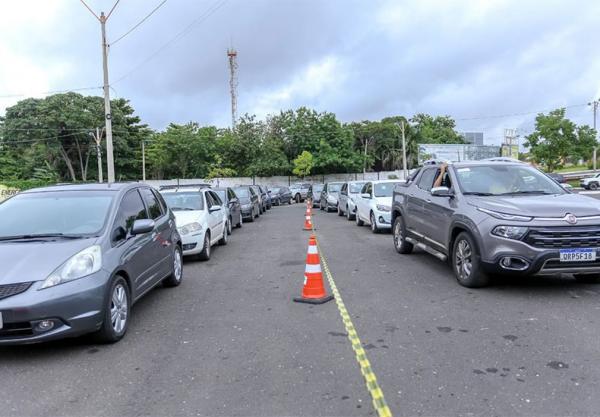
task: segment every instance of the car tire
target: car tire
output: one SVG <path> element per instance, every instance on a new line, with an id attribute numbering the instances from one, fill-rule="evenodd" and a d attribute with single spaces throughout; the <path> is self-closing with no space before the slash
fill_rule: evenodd
<path id="1" fill-rule="evenodd" d="M 574 277 L 577 282 L 589 284 L 600 284 L 600 274 L 574 274 Z"/>
<path id="2" fill-rule="evenodd" d="M 358 216 L 358 211 L 356 214 L 355 212 L 355 217 L 356 225 L 359 226 L 359 227 L 364 225 L 364 221 L 360 219 L 359 214 Z"/>
<path id="3" fill-rule="evenodd" d="M 337 207 L 337 213 L 339 217 L 340 215 L 340 217 L 344 215 L 344 213 L 340 208 L 339 203 Z"/>
<path id="4" fill-rule="evenodd" d="M 300 203 L 301 202 L 301 198 L 300 194 L 296 194 L 295 197 L 295 201 L 296 203 Z"/>
<path id="5" fill-rule="evenodd" d="M 402 216 L 397 216 L 394 222 L 392 232 L 394 244 L 396 251 L 401 254 L 408 254 L 412 253 L 414 246 L 410 243 L 405 240 L 406 232 L 404 221 Z"/>
<path id="6" fill-rule="evenodd" d="M 121 275 L 116 275 L 112 280 L 106 298 L 104 312 L 104 320 L 99 330 L 93 335 L 96 342 L 101 343 L 113 343 L 117 342 L 123 338 L 127 330 L 131 313 L 131 300 L 129 287 L 126 280 Z M 114 324 L 113 321 L 113 315 L 116 315 Z"/>
<path id="7" fill-rule="evenodd" d="M 589 185 L 589 189 L 593 191 L 597 190 L 598 188 L 598 183 L 595 182 L 591 182 Z"/>
<path id="8" fill-rule="evenodd" d="M 451 263 L 455 276 L 460 285 L 470 288 L 477 288 L 489 285 L 490 280 L 488 276 L 482 269 L 479 253 L 479 251 L 473 238 L 466 232 L 461 232 L 456 238 L 453 245 Z"/>
<path id="9" fill-rule="evenodd" d="M 207 261 L 210 259 L 211 253 L 210 237 L 210 233 L 208 230 L 205 234 L 202 251 L 197 255 L 197 258 L 202 261 Z"/>
<path id="10" fill-rule="evenodd" d="M 179 286 L 182 280 L 183 274 L 183 256 L 181 247 L 179 245 L 175 245 L 174 257 L 173 262 L 173 266 L 171 274 L 163 280 L 163 286 L 168 287 L 174 287 Z"/>
<path id="11" fill-rule="evenodd" d="M 227 234 L 230 235 L 232 234 L 232 230 L 233 226 L 232 227 L 233 221 L 232 223 L 232 218 L 229 218 L 229 220 L 227 226 Z"/>
<path id="12" fill-rule="evenodd" d="M 227 222 L 225 225 L 222 237 L 218 242 L 219 246 L 223 246 L 227 245 L 228 241 L 228 235 L 229 223 L 227 220 Z"/>
<path id="13" fill-rule="evenodd" d="M 352 213 L 351 213 L 349 208 L 347 205 L 346 210 L 346 217 L 348 221 L 349 221 L 353 220 Z"/>
<path id="14" fill-rule="evenodd" d="M 380 230 L 377 225 L 376 222 L 375 216 L 373 212 L 371 212 L 370 215 L 370 226 L 372 233 L 376 234 L 380 232 Z"/>
<path id="15" fill-rule="evenodd" d="M 242 228 L 243 224 L 243 217 L 240 211 L 239 221 L 236 226 L 238 228 Z"/>

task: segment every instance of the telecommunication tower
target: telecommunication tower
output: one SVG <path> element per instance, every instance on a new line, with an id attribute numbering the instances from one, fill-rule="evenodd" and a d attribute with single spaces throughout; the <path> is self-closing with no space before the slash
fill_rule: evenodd
<path id="1" fill-rule="evenodd" d="M 229 62 L 230 78 L 230 84 L 231 106 L 232 127 L 234 130 L 236 126 L 237 114 L 237 84 L 238 86 L 237 76 L 236 72 L 238 67 L 237 60 L 237 52 L 234 48 L 227 49 L 227 54 Z"/>

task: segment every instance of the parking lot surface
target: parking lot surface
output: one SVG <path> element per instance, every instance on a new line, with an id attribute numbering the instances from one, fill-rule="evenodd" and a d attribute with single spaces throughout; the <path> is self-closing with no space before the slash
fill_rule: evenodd
<path id="1" fill-rule="evenodd" d="M 293 303 L 292 298 L 300 295 L 309 233 L 302 231 L 304 204 L 274 208 L 255 222 L 235 231 L 227 247 L 216 247 L 209 262 L 186 261 L 183 284 L 175 290 L 157 289 L 135 305 L 128 335 L 115 345 L 94 345 L 86 339 L 67 340 L 50 344 L 0 349 L 0 415 L 376 415 L 335 301 L 315 306 Z M 313 218 L 319 243 L 393 415 L 594 415 L 600 409 L 598 347 L 600 286 L 580 284 L 568 277 L 505 279 L 486 289 L 473 290 L 458 286 L 448 266 L 423 252 L 405 256 L 395 253 L 390 234 L 372 234 L 368 227 L 358 227 L 333 213 L 316 212 Z"/>

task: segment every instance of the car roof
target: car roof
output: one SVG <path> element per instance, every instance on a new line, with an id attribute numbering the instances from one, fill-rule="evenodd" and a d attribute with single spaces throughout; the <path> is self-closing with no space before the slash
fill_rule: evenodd
<path id="1" fill-rule="evenodd" d="M 212 190 L 208 187 L 184 187 L 180 188 L 173 188 L 161 189 L 160 192 L 163 193 L 169 193 L 198 192 L 207 191 Z"/>
<path id="2" fill-rule="evenodd" d="M 458 168 L 462 167 L 485 166 L 520 166 L 520 167 L 529 165 L 521 162 L 496 161 L 484 160 L 480 161 L 473 161 L 453 162 L 447 164 Z"/>
<path id="3" fill-rule="evenodd" d="M 399 179 L 385 179 L 383 180 L 378 180 L 364 181 L 367 182 L 372 182 L 373 184 L 384 183 L 390 183 L 403 182 L 403 180 Z"/>
<path id="4" fill-rule="evenodd" d="M 74 184 L 59 184 L 50 186 L 35 188 L 23 191 L 22 193 L 58 192 L 63 191 L 112 191 L 117 192 L 125 189 L 143 186 L 149 187 L 148 185 L 140 183 L 130 182 L 125 183 L 96 183 Z"/>

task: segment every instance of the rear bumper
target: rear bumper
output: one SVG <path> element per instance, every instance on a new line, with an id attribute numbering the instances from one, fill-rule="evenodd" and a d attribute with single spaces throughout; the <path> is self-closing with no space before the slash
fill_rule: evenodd
<path id="1" fill-rule="evenodd" d="M 102 324 L 107 286 L 111 276 L 107 271 L 102 270 L 90 276 L 50 288 L 38 290 L 42 282 L 36 282 L 24 293 L 9 297 L 0 301 L 0 309 L 3 319 L 3 327 L 0 331 L 0 345 L 13 345 L 37 343 L 81 335 L 99 330 Z M 37 324 L 43 320 L 51 320 L 55 326 L 47 331 L 42 331 L 37 328 Z"/>

